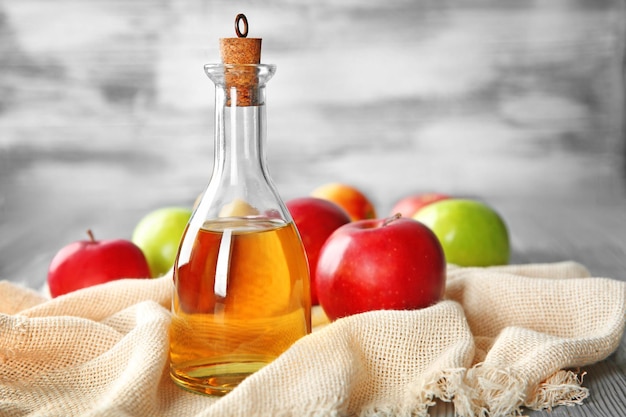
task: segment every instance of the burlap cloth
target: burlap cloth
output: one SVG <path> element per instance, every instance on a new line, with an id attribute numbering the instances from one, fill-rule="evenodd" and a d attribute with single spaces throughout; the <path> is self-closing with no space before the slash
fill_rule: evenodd
<path id="1" fill-rule="evenodd" d="M 521 407 L 542 408 L 579 403 L 589 394 L 574 369 L 602 360 L 617 348 L 625 325 L 626 282 L 593 277 L 579 264 L 569 262 L 489 268 L 449 268 L 446 300 L 421 311 L 383 311 L 364 313 L 319 326 L 272 363 L 253 375 L 226 397 L 212 398 L 183 391 L 171 382 L 168 372 L 167 342 L 171 281 L 168 277 L 152 280 L 122 280 L 50 300 L 36 293 L 4 281 L 0 284 L 0 415 L 7 416 L 396 416 L 425 416 L 436 400 L 452 401 L 458 416 L 515 415 Z"/>

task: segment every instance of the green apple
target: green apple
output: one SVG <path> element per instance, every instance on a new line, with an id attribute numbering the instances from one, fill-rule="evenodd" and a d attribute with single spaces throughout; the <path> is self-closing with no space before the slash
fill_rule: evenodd
<path id="1" fill-rule="evenodd" d="M 491 207 L 485 203 L 469 199 L 451 198 L 430 204 L 417 211 L 412 218 L 426 224 L 437 236 L 444 250 L 447 262 L 453 264 L 461 266 L 487 266 L 508 264 L 510 255 L 510 245 L 508 229 L 502 217 Z"/>
<path id="2" fill-rule="evenodd" d="M 165 207 L 153 211 L 144 216 L 137 224 L 132 235 L 132 242 L 141 248 L 148 262 L 153 277 L 158 277 L 163 275 L 173 266 L 180 242 L 184 231 L 192 213 L 190 209 L 182 207 Z"/>

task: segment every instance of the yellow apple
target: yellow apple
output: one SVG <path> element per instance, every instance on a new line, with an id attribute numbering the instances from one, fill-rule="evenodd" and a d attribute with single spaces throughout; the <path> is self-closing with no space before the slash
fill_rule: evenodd
<path id="1" fill-rule="evenodd" d="M 376 218 L 377 214 L 374 205 L 366 195 L 362 191 L 355 187 L 347 184 L 339 183 L 328 183 L 318 187 L 311 192 L 310 196 L 324 199 L 333 202 L 345 210 L 348 214 L 352 221 Z"/>

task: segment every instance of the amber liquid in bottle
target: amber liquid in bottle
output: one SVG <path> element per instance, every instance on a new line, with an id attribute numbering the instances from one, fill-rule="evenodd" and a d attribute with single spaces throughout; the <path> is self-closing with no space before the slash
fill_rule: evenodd
<path id="1" fill-rule="evenodd" d="M 174 270 L 175 294 L 173 300 L 173 319 L 170 329 L 170 357 L 171 375 L 177 384 L 187 389 L 217 395 L 226 394 L 248 376 L 276 358 L 298 339 L 310 332 L 310 304 L 303 305 L 302 294 L 309 294 L 308 269 L 299 238 L 293 223 L 261 217 L 222 218 L 205 222 L 198 231 L 190 248 L 182 247 Z"/>

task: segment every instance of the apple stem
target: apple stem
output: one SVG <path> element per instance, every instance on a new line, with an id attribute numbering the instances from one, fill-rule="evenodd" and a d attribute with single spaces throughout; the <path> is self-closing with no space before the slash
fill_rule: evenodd
<path id="1" fill-rule="evenodd" d="M 95 238 L 93 233 L 91 229 L 89 229 L 88 228 L 87 233 L 89 237 L 91 242 L 95 242 Z"/>
<path id="2" fill-rule="evenodd" d="M 382 226 L 386 226 L 392 222 L 401 218 L 402 217 L 401 213 L 396 213 L 396 214 L 390 217 L 385 219 Z"/>

